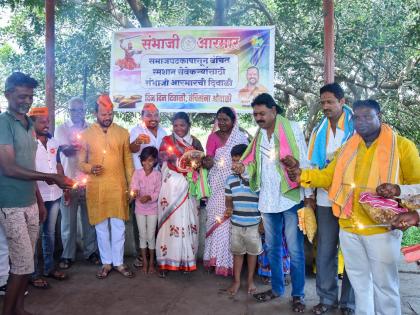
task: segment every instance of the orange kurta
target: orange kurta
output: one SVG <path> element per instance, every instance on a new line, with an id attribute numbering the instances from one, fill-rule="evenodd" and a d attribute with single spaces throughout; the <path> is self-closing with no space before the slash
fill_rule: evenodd
<path id="1" fill-rule="evenodd" d="M 132 155 L 129 149 L 129 134 L 127 130 L 113 123 L 105 134 L 99 125 L 95 123 L 87 129 L 81 134 L 82 142 L 82 148 L 79 154 L 79 167 L 81 171 L 88 175 L 86 194 L 88 213 L 90 224 L 95 225 L 108 218 L 118 218 L 124 220 L 128 220 L 128 193 L 131 177 L 134 171 Z M 96 176 L 91 173 L 92 165 L 102 165 L 104 168 L 103 174 Z"/>

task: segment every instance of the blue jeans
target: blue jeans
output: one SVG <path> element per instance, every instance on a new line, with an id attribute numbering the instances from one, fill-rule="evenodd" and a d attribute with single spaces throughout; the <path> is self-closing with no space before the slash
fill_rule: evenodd
<path id="1" fill-rule="evenodd" d="M 267 247 L 267 254 L 271 268 L 272 276 L 271 282 L 273 292 L 278 295 L 283 295 L 285 290 L 282 257 L 281 253 L 282 241 L 282 237 L 283 225 L 290 257 L 291 267 L 290 271 L 292 287 L 292 291 L 291 295 L 294 297 L 304 297 L 305 273 L 304 237 L 298 226 L 298 221 L 297 210 L 301 208 L 304 204 L 299 204 L 283 212 L 275 213 L 262 213 L 265 232 L 265 240 Z"/>
<path id="2" fill-rule="evenodd" d="M 47 212 L 47 216 L 45 221 L 40 227 L 40 235 L 42 243 L 42 249 L 44 265 L 44 274 L 47 275 L 54 270 L 54 260 L 55 232 L 56 223 L 58 215 L 60 204 L 60 198 L 54 201 L 48 201 L 44 202 Z M 35 270 L 34 275 L 36 276 L 41 274 L 38 262 L 38 249 L 37 251 L 38 246 L 35 246 L 35 258 L 34 256 Z"/>
<path id="3" fill-rule="evenodd" d="M 84 248 L 83 253 L 85 258 L 87 258 L 94 253 L 98 253 L 98 247 L 96 239 L 96 232 L 94 226 L 90 225 L 88 218 L 85 191 L 80 189 L 76 190 L 71 190 L 70 195 L 70 200 L 68 205 L 64 205 L 64 197 L 61 203 L 61 235 L 63 247 L 63 252 L 61 258 L 75 261 L 76 255 L 77 227 L 77 213 L 80 205 L 80 212 L 82 227 L 83 242 Z"/>

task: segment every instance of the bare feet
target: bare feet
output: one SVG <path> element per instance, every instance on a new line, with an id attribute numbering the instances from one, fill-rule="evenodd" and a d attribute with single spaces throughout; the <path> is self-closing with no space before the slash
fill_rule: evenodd
<path id="1" fill-rule="evenodd" d="M 234 281 L 231 286 L 227 289 L 228 294 L 232 295 L 230 296 L 235 296 L 238 291 L 240 287 L 240 282 L 236 282 Z"/>
<path id="2" fill-rule="evenodd" d="M 150 274 L 154 274 L 156 272 L 155 268 L 153 264 L 150 264 L 149 266 L 148 273 Z"/>
<path id="3" fill-rule="evenodd" d="M 253 294 L 255 293 L 257 288 L 256 287 L 253 281 L 252 282 L 248 282 L 248 294 Z"/>
<path id="4" fill-rule="evenodd" d="M 144 261 L 143 263 L 142 272 L 145 274 L 147 274 L 148 270 L 148 265 L 147 261 Z"/>

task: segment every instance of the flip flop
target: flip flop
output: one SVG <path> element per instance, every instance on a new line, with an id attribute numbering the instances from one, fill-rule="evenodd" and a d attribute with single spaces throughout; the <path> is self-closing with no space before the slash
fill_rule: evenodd
<path id="1" fill-rule="evenodd" d="M 120 266 L 112 268 L 117 271 L 122 275 L 127 278 L 133 278 L 135 275 L 131 270 L 130 271 L 126 265 L 122 265 Z"/>
<path id="2" fill-rule="evenodd" d="M 321 315 L 329 312 L 337 308 L 333 306 L 321 303 L 320 303 L 316 305 L 315 305 L 312 310 L 313 314 L 317 315 Z"/>
<path id="3" fill-rule="evenodd" d="M 276 298 L 280 297 L 280 296 L 272 292 L 272 290 L 269 290 L 267 291 L 254 294 L 253 295 L 254 298 L 259 302 L 265 302 L 270 301 Z"/>
<path id="4" fill-rule="evenodd" d="M 70 259 L 64 258 L 62 259 L 61 259 L 58 265 L 60 269 L 69 269 L 72 263 L 72 261 Z"/>
<path id="5" fill-rule="evenodd" d="M 45 277 L 55 279 L 55 280 L 60 281 L 67 280 L 68 278 L 68 276 L 64 273 L 61 272 L 57 270 L 55 270 L 43 276 Z"/>
<path id="6" fill-rule="evenodd" d="M 304 313 L 306 306 L 302 297 L 293 297 L 292 300 L 292 311 L 298 313 Z"/>
<path id="7" fill-rule="evenodd" d="M 50 287 L 49 283 L 44 279 L 43 279 L 40 277 L 30 278 L 29 282 L 32 286 L 38 289 L 49 289 Z"/>
<path id="8" fill-rule="evenodd" d="M 99 279 L 105 279 L 109 274 L 112 270 L 112 268 L 107 268 L 109 267 L 102 266 L 100 270 L 96 273 L 96 278 Z"/>

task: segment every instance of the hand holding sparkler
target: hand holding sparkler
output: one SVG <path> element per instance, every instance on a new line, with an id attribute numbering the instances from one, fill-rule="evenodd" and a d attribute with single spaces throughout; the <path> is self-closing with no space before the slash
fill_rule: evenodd
<path id="1" fill-rule="evenodd" d="M 292 156 L 289 155 L 281 159 L 281 163 L 282 162 L 286 169 L 287 174 L 291 181 L 299 183 L 300 181 L 300 176 L 302 171 L 300 167 L 299 161 Z"/>
<path id="2" fill-rule="evenodd" d="M 234 173 L 239 175 L 244 173 L 245 171 L 245 167 L 243 163 L 241 162 L 233 162 L 231 168 Z"/>
<path id="3" fill-rule="evenodd" d="M 58 186 L 62 189 L 71 189 L 75 183 L 74 180 L 71 179 L 63 175 L 59 174 L 49 174 L 49 181 L 47 181 L 47 183 L 52 182 Z"/>
<path id="4" fill-rule="evenodd" d="M 229 218 L 231 217 L 233 213 L 233 209 L 231 208 L 226 208 L 225 213 L 224 211 L 224 216 L 225 218 Z"/>
<path id="5" fill-rule="evenodd" d="M 136 138 L 135 143 L 137 145 L 148 144 L 150 143 L 150 139 L 149 135 L 145 134 L 141 134 Z"/>

